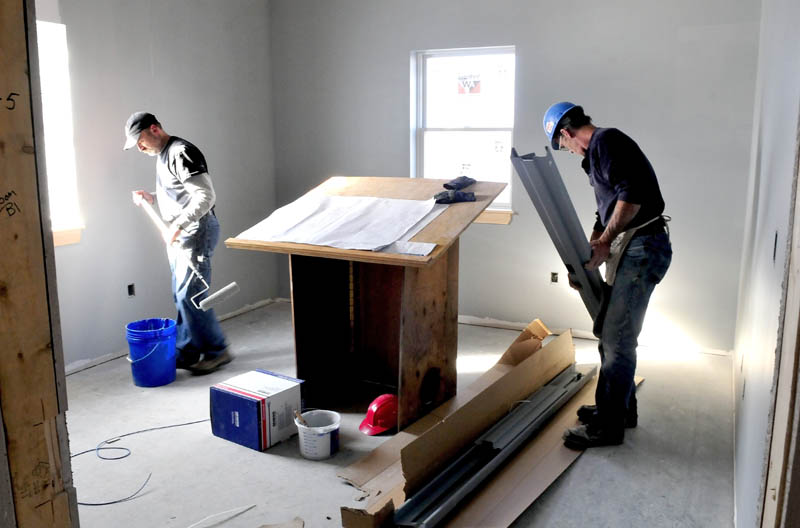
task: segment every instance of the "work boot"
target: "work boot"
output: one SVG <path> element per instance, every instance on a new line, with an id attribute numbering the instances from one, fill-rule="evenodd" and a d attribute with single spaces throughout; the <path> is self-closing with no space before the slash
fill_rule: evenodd
<path id="1" fill-rule="evenodd" d="M 583 424 L 590 424 L 596 422 L 597 418 L 598 418 L 596 405 L 582 405 L 577 412 L 578 420 Z M 638 424 L 638 415 L 635 400 L 632 400 L 633 405 L 627 409 L 624 426 L 627 428 L 636 428 Z"/>
<path id="2" fill-rule="evenodd" d="M 203 359 L 187 368 L 195 375 L 203 375 L 208 374 L 217 370 L 224 365 L 229 363 L 234 359 L 226 347 L 221 353 L 216 356 L 208 357 L 203 353 Z"/>
<path id="3" fill-rule="evenodd" d="M 197 356 L 193 359 L 188 359 L 183 356 L 179 355 L 176 359 L 176 368 L 178 369 L 191 370 L 193 365 L 199 362 L 199 356 Z"/>
<path id="4" fill-rule="evenodd" d="M 624 437 L 624 429 L 617 431 L 606 430 L 599 426 L 591 424 L 573 427 L 568 429 L 563 433 L 564 444 L 566 447 L 574 450 L 583 450 L 592 447 L 619 445 L 623 443 Z"/>

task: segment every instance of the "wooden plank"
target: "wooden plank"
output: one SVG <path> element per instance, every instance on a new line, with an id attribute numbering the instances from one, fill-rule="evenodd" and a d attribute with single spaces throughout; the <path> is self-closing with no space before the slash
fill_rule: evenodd
<path id="1" fill-rule="evenodd" d="M 225 241 L 226 246 L 232 248 L 276 252 L 383 264 L 422 267 L 428 266 L 443 255 L 462 233 L 481 213 L 505 187 L 505 183 L 487 182 L 478 182 L 468 189 L 476 194 L 476 201 L 452 204 L 438 217 L 410 240 L 417 242 L 425 242 L 438 244 L 433 252 L 427 256 L 397 255 L 369 251 L 347 250 L 322 246 L 281 242 L 268 242 L 231 238 Z M 347 196 L 369 196 L 373 197 L 424 200 L 442 190 L 442 186 L 447 180 L 408 178 L 360 177 L 331 177 L 315 189 L 330 195 Z"/>
<path id="2" fill-rule="evenodd" d="M 389 265 L 397 265 L 413 267 L 427 267 L 440 253 L 437 248 L 427 256 L 401 255 L 369 251 L 342 249 L 324 246 L 279 242 L 266 242 L 242 239 L 230 238 L 225 240 L 225 245 L 229 248 L 279 253 L 351 261 Z"/>
<path id="3" fill-rule="evenodd" d="M 791 515 L 794 523 L 800 522 L 800 510 L 788 497 L 793 495 L 800 498 L 800 466 L 796 470 L 798 474 L 788 479 L 792 469 L 800 460 L 791 460 L 792 455 L 797 456 L 798 412 L 797 408 L 798 372 L 800 357 L 798 353 L 800 326 L 800 226 L 797 215 L 800 210 L 800 196 L 797 192 L 798 173 L 796 168 L 794 184 L 792 188 L 793 200 L 791 242 L 784 303 L 781 315 L 783 319 L 780 330 L 780 352 L 776 368 L 776 388 L 773 402 L 774 408 L 761 524 L 763 528 L 796 525 L 784 523 L 784 510 Z M 796 146 L 796 159 L 800 158 L 800 142 Z M 791 482 L 795 483 L 793 491 Z"/>
<path id="4" fill-rule="evenodd" d="M 406 268 L 402 299 L 400 364 L 399 368 L 398 421 L 401 429 L 456 394 L 457 319 L 458 285 L 458 243 L 451 246 L 450 250 L 431 267 L 423 269 Z"/>
<path id="5" fill-rule="evenodd" d="M 68 407 L 66 388 L 66 379 L 56 275 L 55 250 L 55 236 L 48 236 L 46 231 L 42 239 L 44 250 L 45 273 L 48 293 L 48 305 L 50 313 L 50 327 L 57 400 L 59 413 L 51 424 L 50 444 L 52 448 L 50 462 L 56 469 L 63 491 L 53 496 L 52 508 L 58 526 L 68 526 L 70 521 L 74 526 L 78 526 L 78 510 L 76 490 L 73 485 L 70 453 L 65 413 Z M 28 53 L 34 134 L 37 173 L 40 216 L 49 219 L 50 203 L 47 184 L 46 155 L 43 140 L 44 132 L 38 52 Z M 35 2 L 27 2 L 26 7 L 26 17 L 28 29 L 28 50 L 37 50 L 36 24 L 29 22 L 37 19 L 35 12 Z M 73 234 L 72 243 L 78 243 L 81 230 L 77 230 L 77 241 Z M 43 219 L 43 225 L 50 226 L 49 221 Z"/>
<path id="6" fill-rule="evenodd" d="M 79 229 L 73 229 L 57 231 L 53 233 L 53 242 L 54 246 L 59 246 L 79 243 L 81 238 L 82 232 L 83 229 L 77 228 Z"/>
<path id="7" fill-rule="evenodd" d="M 781 528 L 788 528 L 800 526 L 800 414 L 800 408 L 796 403 L 800 395 L 800 384 L 796 384 L 793 397 L 795 403 L 788 429 L 790 433 L 791 438 L 787 452 L 787 459 L 783 479 L 783 502 L 779 520 Z"/>
<path id="8" fill-rule="evenodd" d="M 73 485 L 70 453 L 66 421 L 66 413 L 68 406 L 66 387 L 66 379 L 57 285 L 55 255 L 55 236 L 48 236 L 49 229 L 50 204 L 47 181 L 46 160 L 39 62 L 38 49 L 35 2 L 26 2 L 26 16 L 28 47 L 28 55 L 33 121 L 37 174 L 40 217 L 45 228 L 42 239 L 44 252 L 45 278 L 47 284 L 51 339 L 53 355 L 53 367 L 56 383 L 56 393 L 59 413 L 50 423 L 48 442 L 51 465 L 60 483 L 54 487 L 55 494 L 51 503 L 51 509 L 57 526 L 79 526 L 78 515 L 77 494 Z M 78 229 L 77 240 L 72 237 L 72 243 L 77 243 L 81 237 Z"/>
<path id="9" fill-rule="evenodd" d="M 35 38 L 26 31 L 26 22 L 34 29 L 33 5 L 20 0 L 2 0 L 0 6 L 0 89 L 0 169 L 3 179 L 0 190 L 0 245 L 3 249 L 0 259 L 0 340 L 3 356 L 0 362 L 0 392 L 17 526 L 70 526 L 71 513 L 65 493 L 62 459 L 66 439 L 57 435 L 56 420 L 60 410 L 56 381 L 45 254 L 52 258 L 52 245 L 48 246 L 44 238 L 52 237 L 48 223 L 42 221 L 43 207 L 40 196 L 46 196 L 46 185 L 36 166 L 37 145 L 34 140 L 34 123 L 40 123 L 36 79 L 29 77 L 28 49 L 32 58 L 36 57 Z"/>
<path id="10" fill-rule="evenodd" d="M 512 211 L 502 210 L 492 210 L 486 209 L 476 219 L 474 223 L 485 224 L 506 225 L 510 224 L 514 213 Z"/>

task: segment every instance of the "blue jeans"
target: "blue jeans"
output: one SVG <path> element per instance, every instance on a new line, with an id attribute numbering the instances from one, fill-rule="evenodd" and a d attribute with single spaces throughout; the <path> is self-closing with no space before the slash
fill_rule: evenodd
<path id="1" fill-rule="evenodd" d="M 635 396 L 634 375 L 636 367 L 636 349 L 649 299 L 656 285 L 662 280 L 671 262 L 672 251 L 668 233 L 634 237 L 627 247 L 619 264 L 615 281 L 611 291 L 601 331 L 599 349 L 601 364 L 595 398 L 600 422 L 609 433 L 622 435 L 624 431 L 624 421 L 628 406 L 635 412 Z"/>
<path id="2" fill-rule="evenodd" d="M 219 238 L 219 222 L 213 213 L 207 213 L 200 221 L 196 231 L 179 240 L 180 248 L 169 247 L 168 254 L 172 276 L 172 285 L 173 299 L 178 312 L 176 322 L 177 330 L 176 345 L 179 361 L 185 364 L 193 364 L 199 360 L 201 354 L 205 354 L 206 359 L 220 354 L 226 348 L 227 343 L 213 310 L 203 311 L 195 307 L 192 297 L 204 289 L 204 285 L 193 273 L 186 262 L 190 259 L 207 283 L 211 285 L 211 258 Z M 194 299 L 198 305 L 210 293 L 206 292 Z"/>

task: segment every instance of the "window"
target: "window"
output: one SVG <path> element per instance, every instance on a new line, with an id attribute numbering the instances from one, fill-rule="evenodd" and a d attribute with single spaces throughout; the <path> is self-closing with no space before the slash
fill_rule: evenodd
<path id="1" fill-rule="evenodd" d="M 495 47 L 449 50 L 422 51 L 415 54 L 415 67 L 416 83 L 413 122 L 412 166 L 417 177 L 451 179 L 465 175 L 477 180 L 503 182 L 509 184 L 493 203 L 491 208 L 511 210 L 511 185 L 512 167 L 510 161 L 514 121 L 515 52 L 513 47 Z"/>
<path id="2" fill-rule="evenodd" d="M 37 39 L 42 100 L 45 152 L 51 219 L 51 227 L 54 233 L 57 245 L 65 243 L 77 242 L 80 238 L 80 230 L 84 227 L 79 208 L 74 150 L 70 83 L 67 52 L 66 29 L 63 24 L 41 21 L 37 21 Z"/>

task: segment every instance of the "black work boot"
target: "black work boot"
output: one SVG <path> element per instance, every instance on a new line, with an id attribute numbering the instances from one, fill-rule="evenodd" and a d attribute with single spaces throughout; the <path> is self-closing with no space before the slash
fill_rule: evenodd
<path id="1" fill-rule="evenodd" d="M 598 417 L 596 405 L 582 405 L 577 412 L 578 420 L 583 424 L 588 424 L 595 423 Z M 631 398 L 626 414 L 624 424 L 625 428 L 636 428 L 638 424 L 638 416 L 637 403 L 635 398 Z"/>
<path id="2" fill-rule="evenodd" d="M 592 447 L 619 445 L 623 443 L 624 439 L 624 429 L 614 430 L 607 429 L 595 424 L 586 424 L 567 429 L 563 434 L 564 444 L 567 448 L 578 450 L 583 450 Z"/>

